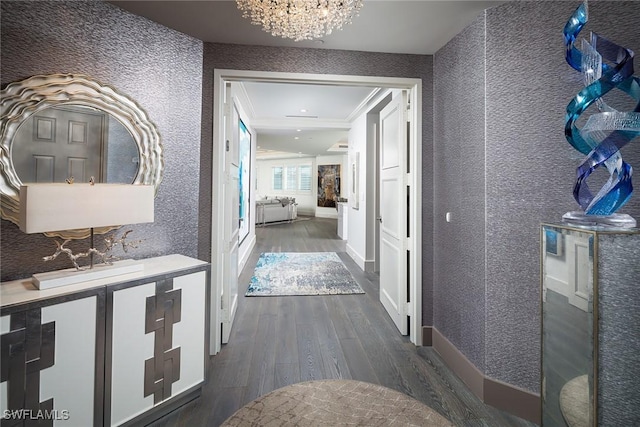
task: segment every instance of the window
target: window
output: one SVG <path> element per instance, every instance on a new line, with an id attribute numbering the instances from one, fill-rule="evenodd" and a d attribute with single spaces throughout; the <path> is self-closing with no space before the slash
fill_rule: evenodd
<path id="1" fill-rule="evenodd" d="M 283 168 L 281 167 L 274 167 L 272 168 L 273 182 L 273 189 L 276 190 L 282 190 L 283 188 Z"/>
<path id="2" fill-rule="evenodd" d="M 311 165 L 292 165 L 290 166 L 276 166 L 272 167 L 272 176 L 273 190 L 281 190 L 306 192 L 310 192 L 312 188 L 312 184 Z"/>
<path id="3" fill-rule="evenodd" d="M 297 167 L 295 166 L 288 166 L 290 167 L 285 167 L 286 175 L 286 180 L 285 189 L 290 190 L 297 190 Z"/>
<path id="4" fill-rule="evenodd" d="M 301 191 L 311 191 L 312 188 L 311 165 L 301 165 L 299 168 L 299 182 L 298 189 Z"/>

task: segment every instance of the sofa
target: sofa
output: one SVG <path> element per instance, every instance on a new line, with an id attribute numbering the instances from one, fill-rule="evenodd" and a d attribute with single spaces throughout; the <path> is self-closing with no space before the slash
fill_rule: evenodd
<path id="1" fill-rule="evenodd" d="M 267 223 L 288 221 L 289 222 L 297 218 L 297 205 L 294 198 L 284 197 L 277 198 L 269 198 L 256 201 L 256 225 L 263 225 Z"/>

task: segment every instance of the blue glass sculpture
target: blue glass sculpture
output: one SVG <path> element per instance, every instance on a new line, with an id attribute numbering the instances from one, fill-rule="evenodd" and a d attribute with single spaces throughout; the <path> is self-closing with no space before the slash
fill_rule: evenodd
<path id="1" fill-rule="evenodd" d="M 564 35 L 566 50 L 566 60 L 570 66 L 584 75 L 585 86 L 567 106 L 565 121 L 565 135 L 568 142 L 577 150 L 587 156 L 583 163 L 577 168 L 577 178 L 574 188 L 574 197 L 584 212 L 571 212 L 565 215 L 564 219 L 595 225 L 609 225 L 627 227 L 635 227 L 636 221 L 628 215 L 615 214 L 629 199 L 632 193 L 632 167 L 622 160 L 620 149 L 640 135 L 640 78 L 633 76 L 633 52 L 592 32 L 590 41 L 582 40 L 581 51 L 575 46 L 577 36 L 588 20 L 587 2 L 583 2 L 575 11 L 564 27 Z M 615 89 L 629 96 L 636 105 L 632 111 L 624 112 L 618 111 L 607 104 L 602 97 Z M 589 176 L 601 166 L 605 166 L 610 175 L 608 180 L 594 196 L 587 183 Z M 581 129 L 576 125 L 579 119 L 592 105 L 597 111 L 589 116 Z"/>

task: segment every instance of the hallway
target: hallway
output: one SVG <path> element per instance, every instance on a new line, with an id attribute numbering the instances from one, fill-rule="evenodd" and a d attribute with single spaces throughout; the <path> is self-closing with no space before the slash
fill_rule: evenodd
<path id="1" fill-rule="evenodd" d="M 239 279 L 240 293 L 238 309 L 229 342 L 211 361 L 208 380 L 201 397 L 157 421 L 153 426 L 217 426 L 244 404 L 272 390 L 301 381 L 336 378 L 354 379 L 378 384 L 398 390 L 414 397 L 446 416 L 457 426 L 530 426 L 534 425 L 487 406 L 477 399 L 458 378 L 453 375 L 434 351 L 428 347 L 417 348 L 398 332 L 379 301 L 378 276 L 362 272 L 345 252 L 346 243 L 336 235 L 336 220 L 321 218 L 302 218 L 298 221 L 256 228 L 257 244 Z M 320 251 L 338 252 L 347 267 L 367 294 L 361 295 L 262 297 L 243 297 L 260 252 L 316 252 Z"/>

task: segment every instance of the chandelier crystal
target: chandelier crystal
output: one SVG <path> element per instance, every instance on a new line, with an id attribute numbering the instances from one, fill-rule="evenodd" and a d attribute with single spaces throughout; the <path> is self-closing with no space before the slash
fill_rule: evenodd
<path id="1" fill-rule="evenodd" d="M 236 0 L 238 8 L 242 11 L 244 18 L 250 18 L 252 24 L 262 26 L 264 31 L 268 32 L 275 36 L 292 39 L 296 41 L 316 39 L 329 34 L 335 29 L 341 29 L 343 25 L 350 24 L 353 17 L 357 15 L 362 6 L 363 0 Z"/>

